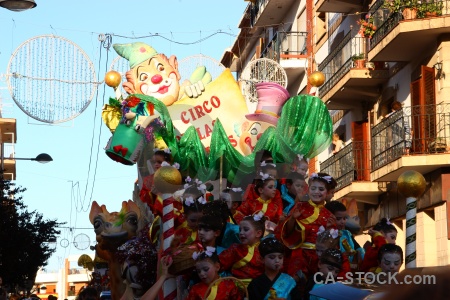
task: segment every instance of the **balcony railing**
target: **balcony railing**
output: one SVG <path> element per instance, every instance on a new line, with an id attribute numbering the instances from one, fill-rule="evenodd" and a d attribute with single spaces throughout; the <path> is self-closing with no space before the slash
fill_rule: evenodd
<path id="1" fill-rule="evenodd" d="M 256 22 L 256 21 L 262 12 L 263 8 L 270 0 L 257 0 L 252 4 L 251 13 L 251 25 L 253 26 Z"/>
<path id="2" fill-rule="evenodd" d="M 372 128 L 372 139 L 371 143 L 372 155 L 372 171 L 376 170 L 398 159 L 404 155 L 425 154 L 432 154 L 446 152 L 449 150 L 450 142 L 450 104 L 444 103 L 443 104 L 406 107 L 390 115 L 381 122 Z"/>
<path id="3" fill-rule="evenodd" d="M 370 142 L 353 141 L 347 145 L 334 155 L 322 163 L 320 165 L 320 170 L 331 175 L 337 182 L 336 192 L 337 191 L 349 185 L 355 181 L 370 181 L 370 161 L 369 157 L 370 153 Z"/>
<path id="4" fill-rule="evenodd" d="M 306 54 L 306 42 L 307 32 L 277 32 L 267 46 L 262 52 L 260 58 L 267 58 L 280 62 L 280 57 L 282 54 L 287 55 L 302 55 Z"/>
<path id="5" fill-rule="evenodd" d="M 383 7 L 383 5 L 386 0 L 378 0 L 373 4 L 369 10 L 369 14 L 373 17 L 374 23 L 378 28 L 370 40 L 370 49 L 372 49 L 388 34 L 398 25 L 398 23 L 404 19 L 401 11 L 397 12 L 392 12 L 388 9 Z M 430 0 L 426 1 L 420 1 L 421 3 L 417 5 L 417 18 L 425 18 L 433 15 L 435 16 L 450 15 L 450 0 Z"/>
<path id="6" fill-rule="evenodd" d="M 341 80 L 344 75 L 349 72 L 353 65 L 352 56 L 362 54 L 366 55 L 365 44 L 365 38 L 361 37 L 352 37 L 350 31 L 344 38 L 319 66 L 319 71 L 323 72 L 325 76 L 325 83 L 320 87 L 319 92 L 320 97 L 324 95 Z"/>

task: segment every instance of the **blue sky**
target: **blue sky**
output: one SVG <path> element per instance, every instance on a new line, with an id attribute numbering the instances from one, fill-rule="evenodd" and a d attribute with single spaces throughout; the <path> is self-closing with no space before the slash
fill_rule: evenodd
<path id="1" fill-rule="evenodd" d="M 8 74 L 8 61 L 18 46 L 35 36 L 51 34 L 64 37 L 76 44 L 86 52 L 103 81 L 107 55 L 110 63 L 117 56 L 112 47 L 108 55 L 98 40 L 99 33 L 112 33 L 112 43 L 129 43 L 137 41 L 148 43 L 161 53 L 177 56 L 181 60 L 192 55 L 201 54 L 220 60 L 225 48 L 231 47 L 238 32 L 237 25 L 248 3 L 242 0 L 222 1 L 188 0 L 147 1 L 135 0 L 124 1 L 110 0 L 72 1 L 50 0 L 36 0 L 37 8 L 23 12 L 13 12 L 0 8 L 0 74 Z M 95 237 L 88 218 L 91 199 L 103 204 L 112 212 L 120 209 L 121 201 L 130 199 L 134 181 L 137 177 L 136 166 L 124 166 L 109 159 L 103 150 L 111 134 L 104 124 L 100 124 L 101 108 L 109 96 L 113 96 L 113 90 L 107 86 L 103 97 L 104 86 L 100 85 L 98 94 L 83 113 L 72 121 L 56 125 L 49 125 L 30 118 L 16 106 L 7 90 L 0 89 L 4 105 L 3 118 L 17 118 L 17 143 L 15 147 L 16 157 L 31 158 L 40 153 L 49 153 L 55 160 L 47 165 L 29 161 L 17 161 L 17 184 L 28 189 L 22 196 L 30 210 L 37 210 L 47 218 L 65 222 L 67 227 L 88 229 L 61 229 L 61 235 L 57 243 L 57 251 L 49 261 L 48 270 L 54 270 L 61 266 L 63 258 L 70 254 L 92 252 L 77 250 L 72 243 L 78 234 L 87 234 L 94 245 Z M 206 40 L 192 45 L 181 45 L 202 39 L 219 31 L 226 32 L 217 34 Z M 148 36 L 156 33 L 166 38 L 150 37 L 135 40 L 130 37 Z M 69 247 L 63 248 L 60 244 L 62 239 L 70 240 Z M 3 75 L 0 88 L 6 88 Z"/>

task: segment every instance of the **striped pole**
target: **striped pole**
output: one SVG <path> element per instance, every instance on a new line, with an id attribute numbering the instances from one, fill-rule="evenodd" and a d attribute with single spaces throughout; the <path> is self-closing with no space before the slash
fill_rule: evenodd
<path id="1" fill-rule="evenodd" d="M 417 209 L 416 211 L 417 198 L 413 197 L 407 197 L 406 200 L 406 249 L 405 254 L 406 268 L 416 268 L 416 215 Z"/>
<path id="2" fill-rule="evenodd" d="M 174 237 L 174 209 L 173 205 L 174 199 L 172 194 L 162 194 L 163 204 L 163 218 L 162 216 L 163 240 L 162 247 L 163 253 L 170 248 L 171 243 Z M 172 300 L 176 299 L 177 295 L 177 286 L 175 278 L 169 278 L 164 282 L 163 286 L 163 290 L 164 300 Z"/>
<path id="3" fill-rule="evenodd" d="M 397 181 L 398 192 L 406 198 L 406 248 L 405 254 L 406 268 L 416 268 L 416 214 L 417 212 L 416 207 L 417 199 L 425 192 L 426 186 L 426 181 L 422 174 L 413 170 L 409 170 L 400 175 Z"/>

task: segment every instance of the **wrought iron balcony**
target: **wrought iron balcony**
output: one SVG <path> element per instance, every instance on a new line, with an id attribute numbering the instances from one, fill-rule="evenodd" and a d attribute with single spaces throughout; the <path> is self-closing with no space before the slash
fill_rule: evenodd
<path id="1" fill-rule="evenodd" d="M 268 58 L 274 60 L 279 63 L 281 58 L 297 57 L 300 55 L 306 55 L 306 44 L 307 32 L 277 32 L 272 39 L 261 53 L 260 58 Z"/>
<path id="2" fill-rule="evenodd" d="M 278 24 L 282 22 L 286 16 L 291 10 L 293 4 L 297 1 L 293 0 L 285 0 L 281 1 L 277 0 L 255 0 L 251 2 L 251 9 L 250 14 L 251 22 L 251 26 L 272 26 L 272 24 Z"/>
<path id="3" fill-rule="evenodd" d="M 320 170 L 331 175 L 337 182 L 336 192 L 337 191 L 349 185 L 355 181 L 370 181 L 370 142 L 353 141 L 347 145 L 334 155 L 322 163 L 320 165 Z"/>
<path id="4" fill-rule="evenodd" d="M 389 1 L 383 0 L 378 0 L 373 4 L 369 10 L 369 14 L 373 17 L 374 23 L 378 28 L 370 41 L 370 49 L 373 49 L 376 45 L 382 41 L 384 37 L 388 34 L 398 25 L 400 21 L 404 20 L 403 12 L 404 8 L 400 7 L 399 11 L 390 11 L 389 9 L 385 8 L 383 4 Z M 428 0 L 426 1 L 419 1 L 415 8 L 416 14 L 415 18 L 419 19 L 436 16 L 450 15 L 450 0 Z"/>
<path id="5" fill-rule="evenodd" d="M 435 105 L 427 105 L 406 107 L 390 115 L 381 122 L 372 128 L 371 134 L 372 164 L 372 172 L 400 158 L 405 155 L 426 154 L 432 154 L 448 152 L 450 144 L 450 104 L 446 103 Z"/>
<path id="6" fill-rule="evenodd" d="M 366 55 L 365 46 L 365 38 L 361 37 L 352 37 L 351 32 L 349 32 L 344 38 L 319 66 L 319 71 L 323 72 L 325 76 L 325 83 L 319 88 L 319 97 L 321 97 L 327 93 L 343 77 L 353 66 L 352 57 L 356 55 Z"/>

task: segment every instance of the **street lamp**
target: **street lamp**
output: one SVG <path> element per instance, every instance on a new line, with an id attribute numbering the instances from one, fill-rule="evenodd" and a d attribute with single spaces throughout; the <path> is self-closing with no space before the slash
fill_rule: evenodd
<path id="1" fill-rule="evenodd" d="M 34 0 L 0 0 L 0 6 L 12 11 L 18 12 L 34 8 L 37 5 Z"/>
<path id="2" fill-rule="evenodd" d="M 44 153 L 42 153 L 33 158 L 18 158 L 14 157 L 11 159 L 16 160 L 29 160 L 36 161 L 40 163 L 47 163 L 53 161 L 52 157 L 48 154 Z"/>

